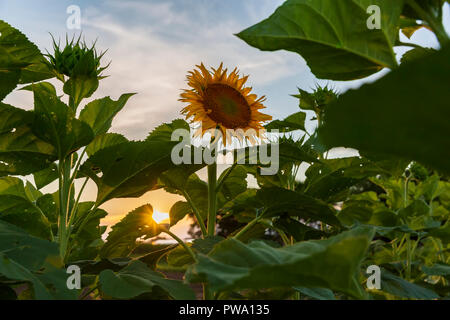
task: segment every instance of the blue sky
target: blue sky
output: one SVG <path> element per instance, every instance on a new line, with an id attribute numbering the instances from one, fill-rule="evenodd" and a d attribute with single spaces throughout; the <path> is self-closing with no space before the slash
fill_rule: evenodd
<path id="1" fill-rule="evenodd" d="M 137 92 L 113 123 L 112 131 L 121 133 L 130 139 L 142 139 L 157 125 L 179 117 L 182 104 L 178 101 L 180 90 L 186 87 L 185 78 L 188 71 L 201 62 L 216 67 L 222 61 L 232 70 L 236 65 L 243 74 L 250 74 L 249 83 L 258 95 L 267 95 L 266 112 L 278 119 L 298 111 L 298 101 L 289 95 L 297 92 L 297 87 L 308 90 L 318 83 L 330 85 L 341 91 L 360 86 L 363 82 L 372 81 L 383 74 L 378 74 L 362 81 L 340 82 L 319 81 L 312 75 L 303 59 L 294 53 L 286 52 L 263 52 L 251 47 L 233 35 L 269 16 L 284 0 L 150 0 L 144 1 L 98 0 L 94 1 L 36 0 L 0 0 L 0 17 L 24 33 L 43 50 L 52 48 L 50 33 L 57 38 L 65 39 L 66 33 L 70 36 L 74 33 L 66 28 L 67 6 L 78 5 L 81 9 L 83 35 L 89 44 L 96 39 L 99 50 L 108 50 L 105 59 L 113 62 L 107 72 L 111 76 L 101 82 L 100 87 L 93 99 L 109 95 L 114 99 L 127 92 Z M 112 200 L 105 205 L 105 209 L 111 213 L 108 224 L 117 220 L 125 213 L 145 203 L 151 203 L 158 211 L 167 212 L 178 197 L 155 190 L 138 199 L 126 199 Z M 18 91 L 7 97 L 6 102 L 27 109 L 32 109 L 32 97 L 29 92 Z M 425 46 L 436 47 L 437 41 L 430 32 L 423 30 L 415 34 L 412 40 Z M 85 194 L 95 195 L 95 184 L 89 184 Z M 450 31 L 448 5 L 446 11 L 446 24 Z M 187 223 L 181 225 L 179 234 L 185 233 Z M 313 122 L 308 122 L 308 128 L 312 129 Z"/>
<path id="2" fill-rule="evenodd" d="M 202 61 L 207 65 L 216 66 L 222 61 L 230 68 L 238 66 L 242 73 L 250 75 L 249 83 L 257 94 L 267 96 L 267 112 L 277 119 L 297 111 L 297 101 L 289 95 L 295 93 L 297 88 L 310 89 L 317 83 L 328 83 L 341 91 L 361 85 L 362 81 L 342 82 L 326 82 L 315 79 L 302 58 L 294 53 L 284 52 L 263 52 L 251 47 L 233 35 L 269 16 L 283 1 L 279 0 L 153 0 L 142 1 L 100 0 L 95 1 L 33 0 L 0 0 L 0 18 L 20 29 L 43 50 L 51 48 L 50 32 L 57 38 L 64 39 L 66 33 L 70 35 L 74 32 L 66 28 L 67 7 L 74 4 L 81 8 L 82 22 L 82 31 L 88 43 L 96 39 L 100 50 L 109 49 L 105 59 L 113 61 L 107 73 L 112 76 L 102 82 L 96 97 L 110 95 L 114 98 L 125 92 L 138 92 L 113 124 L 113 130 L 124 134 L 131 139 L 144 138 L 150 130 L 160 123 L 178 117 L 182 105 L 177 101 L 180 89 L 185 87 L 185 74 L 197 64 Z M 418 33 L 413 40 L 428 46 L 437 46 L 433 34 L 425 30 Z M 17 93 L 7 99 L 10 103 L 27 107 L 31 105 L 29 93 Z M 378 78 L 379 74 L 364 80 L 369 81 Z"/>

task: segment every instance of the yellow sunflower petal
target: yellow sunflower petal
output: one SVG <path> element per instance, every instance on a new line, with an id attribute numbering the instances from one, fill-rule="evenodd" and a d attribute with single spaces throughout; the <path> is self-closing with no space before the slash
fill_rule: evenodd
<path id="1" fill-rule="evenodd" d="M 240 77 L 238 68 L 235 68 L 229 74 L 222 62 L 217 69 L 212 68 L 209 72 L 202 62 L 197 68 L 189 72 L 187 78 L 188 85 L 191 89 L 184 90 L 180 95 L 180 101 L 190 104 L 183 108 L 181 112 L 194 123 L 201 123 L 202 125 L 200 129 L 203 133 L 208 130 L 218 128 L 222 135 L 222 139 L 224 146 L 232 142 L 232 138 L 231 134 L 232 130 L 260 130 L 263 126 L 263 122 L 271 120 L 271 116 L 259 112 L 258 110 L 266 108 L 261 102 L 265 101 L 265 96 L 258 98 L 256 94 L 251 93 L 252 87 L 243 87 L 248 80 L 248 76 Z M 257 143 L 255 138 L 261 135 L 257 132 L 246 135 L 246 132 L 235 133 L 240 140 L 248 140 L 252 143 Z"/>

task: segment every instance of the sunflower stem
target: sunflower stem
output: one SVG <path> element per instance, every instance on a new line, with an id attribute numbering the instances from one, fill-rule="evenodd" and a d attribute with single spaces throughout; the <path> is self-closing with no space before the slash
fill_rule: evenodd
<path id="1" fill-rule="evenodd" d="M 180 244 L 192 258 L 196 263 L 198 262 L 197 258 L 195 254 L 191 248 L 186 243 L 173 233 L 169 230 L 167 228 L 163 228 L 162 231 L 170 236 Z"/>
<path id="2" fill-rule="evenodd" d="M 238 239 L 255 225 L 259 222 L 260 218 L 259 216 L 258 216 L 250 222 L 237 233 L 233 238 L 238 240 Z"/>
<path id="3" fill-rule="evenodd" d="M 217 177 L 217 163 L 209 164 L 208 166 L 208 211 L 207 232 L 208 236 L 215 236 L 216 219 L 216 215 L 217 207 L 216 209 L 217 195 L 216 191 Z"/>
<path id="4" fill-rule="evenodd" d="M 199 210 L 197 208 L 195 204 L 187 192 L 183 192 L 183 194 L 188 203 L 191 207 L 193 211 L 201 230 L 203 238 L 207 236 L 207 230 L 204 222 Z"/>

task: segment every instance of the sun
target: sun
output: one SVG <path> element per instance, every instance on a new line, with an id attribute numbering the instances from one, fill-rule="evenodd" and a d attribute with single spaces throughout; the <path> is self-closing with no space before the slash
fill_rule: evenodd
<path id="1" fill-rule="evenodd" d="M 152 217 L 155 222 L 159 224 L 163 223 L 164 222 L 168 222 L 169 218 L 169 214 L 167 213 L 160 212 L 154 209 Z"/>
<path id="2" fill-rule="evenodd" d="M 264 131 L 263 123 L 272 119 L 272 117 L 258 111 L 265 108 L 262 101 L 266 100 L 264 96 L 258 98 L 257 95 L 251 93 L 252 88 L 244 86 L 249 76 L 240 77 L 239 72 L 236 67 L 229 75 L 227 69 L 223 69 L 222 63 L 217 70 L 213 68 L 209 72 L 202 62 L 195 70 L 191 71 L 187 77 L 188 84 L 191 88 L 183 91 L 180 101 L 190 103 L 182 111 L 186 118 L 196 123 L 201 123 L 201 128 L 196 132 L 196 136 L 201 135 L 208 131 L 216 129 L 220 130 L 223 139 L 222 141 L 224 145 L 231 141 L 230 133 L 227 129 L 237 130 L 239 132 L 250 132 L 253 134 L 242 136 L 238 136 L 238 138 L 248 138 L 253 144 L 255 136 L 260 138 Z"/>

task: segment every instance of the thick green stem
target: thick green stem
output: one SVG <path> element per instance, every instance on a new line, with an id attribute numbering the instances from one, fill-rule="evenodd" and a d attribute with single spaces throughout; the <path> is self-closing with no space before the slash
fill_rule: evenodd
<path id="1" fill-rule="evenodd" d="M 60 161 L 59 166 L 59 223 L 58 238 L 60 249 L 60 255 L 64 260 L 66 253 L 68 242 L 67 222 L 70 203 L 69 199 L 70 195 L 71 188 L 70 181 L 70 176 L 72 156 L 69 157 Z"/>
<path id="2" fill-rule="evenodd" d="M 193 211 L 199 225 L 202 232 L 203 237 L 206 237 L 207 233 L 207 230 L 205 224 L 201 215 L 195 204 L 187 192 L 183 192 L 183 194 L 185 198 L 189 204 Z"/>
<path id="3" fill-rule="evenodd" d="M 208 165 L 207 171 L 208 169 L 208 211 L 207 232 L 208 236 L 215 236 L 216 221 L 217 207 L 216 208 L 217 202 L 217 195 L 216 191 L 217 177 L 217 163 L 212 163 L 214 164 Z"/>
<path id="4" fill-rule="evenodd" d="M 72 184 L 76 178 L 78 173 L 79 168 L 81 164 L 83 158 L 86 153 L 86 150 L 88 149 L 85 148 L 79 157 L 77 162 L 74 168 L 74 170 L 73 174 L 70 179 L 70 183 Z"/>
<path id="5" fill-rule="evenodd" d="M 257 217 L 250 222 L 243 228 L 232 238 L 237 239 L 238 239 L 244 234 L 251 228 L 259 222 L 260 218 L 258 217 Z"/>
<path id="6" fill-rule="evenodd" d="M 70 229 L 74 221 L 77 209 L 78 209 L 79 202 L 81 198 L 83 192 L 86 186 L 89 179 L 88 176 L 83 183 L 83 184 L 81 187 L 76 200 L 71 211 L 68 224 L 69 230 L 69 236 L 71 232 L 71 229 Z"/>
<path id="7" fill-rule="evenodd" d="M 198 261 L 197 258 L 191 248 L 182 240 L 173 233 L 167 229 L 164 229 L 161 231 L 169 235 L 181 245 L 189 254 L 193 259 L 196 263 Z"/>

